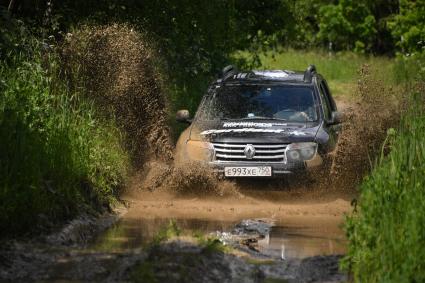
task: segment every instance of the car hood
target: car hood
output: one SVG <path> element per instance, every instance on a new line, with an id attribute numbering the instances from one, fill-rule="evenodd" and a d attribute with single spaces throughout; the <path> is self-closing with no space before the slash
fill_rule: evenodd
<path id="1" fill-rule="evenodd" d="M 192 126 L 190 137 L 191 140 L 203 140 L 213 142 L 223 142 L 260 143 L 264 142 L 269 143 L 282 143 L 305 142 L 314 141 L 319 128 L 318 123 L 288 123 L 276 121 L 223 121 L 221 122 L 214 122 L 204 123 L 200 126 L 196 124 Z"/>

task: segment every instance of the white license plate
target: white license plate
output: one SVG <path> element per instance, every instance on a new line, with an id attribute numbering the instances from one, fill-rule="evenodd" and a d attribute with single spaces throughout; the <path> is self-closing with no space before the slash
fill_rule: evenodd
<path id="1" fill-rule="evenodd" d="M 270 166 L 261 166 L 259 167 L 225 167 L 224 173 L 225 172 L 225 177 L 246 177 L 265 176 L 271 176 L 272 174 L 272 170 Z"/>

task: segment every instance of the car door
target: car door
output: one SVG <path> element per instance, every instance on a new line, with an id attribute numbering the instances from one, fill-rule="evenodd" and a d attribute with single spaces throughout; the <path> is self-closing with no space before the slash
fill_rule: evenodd
<path id="1" fill-rule="evenodd" d="M 329 134 L 328 150 L 331 151 L 335 148 L 337 143 L 339 134 L 341 129 L 341 124 L 334 124 L 330 123 L 333 111 L 337 111 L 335 103 L 331 95 L 328 87 L 325 80 L 320 80 L 318 85 L 321 102 L 324 115 L 324 130 Z"/>

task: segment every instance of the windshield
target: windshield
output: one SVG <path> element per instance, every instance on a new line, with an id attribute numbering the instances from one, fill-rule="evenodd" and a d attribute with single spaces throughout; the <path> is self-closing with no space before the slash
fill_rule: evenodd
<path id="1" fill-rule="evenodd" d="M 199 120 L 223 120 L 244 119 L 248 120 L 261 119 L 273 119 L 294 122 L 300 122 L 313 121 L 317 120 L 317 114 L 314 102 L 312 87 L 306 86 L 278 86 L 256 85 L 247 85 L 243 86 L 240 85 L 236 86 L 227 86 L 219 88 L 212 94 L 207 96 L 199 111 Z"/>

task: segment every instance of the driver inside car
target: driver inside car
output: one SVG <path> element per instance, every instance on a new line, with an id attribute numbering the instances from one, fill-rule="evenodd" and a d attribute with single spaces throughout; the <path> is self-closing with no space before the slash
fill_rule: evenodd
<path id="1" fill-rule="evenodd" d="M 294 93 L 287 96 L 284 105 L 280 105 L 281 110 L 273 114 L 273 117 L 283 119 L 289 121 L 314 121 L 316 118 L 316 113 L 313 104 L 307 102 L 306 99 L 302 93 Z"/>

